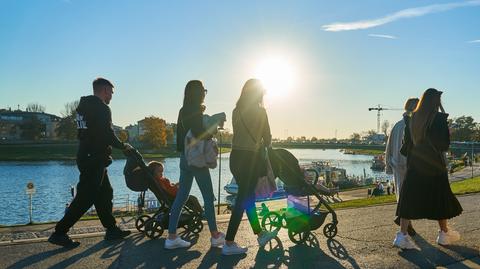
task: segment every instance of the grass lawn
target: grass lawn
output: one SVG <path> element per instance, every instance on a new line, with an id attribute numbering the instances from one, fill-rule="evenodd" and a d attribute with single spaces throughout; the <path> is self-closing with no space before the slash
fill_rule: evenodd
<path id="1" fill-rule="evenodd" d="M 348 208 L 355 208 L 376 205 L 382 204 L 395 203 L 396 199 L 395 195 L 384 195 L 375 197 L 358 199 L 337 203 L 331 205 L 333 209 Z M 480 176 L 472 179 L 467 179 L 451 183 L 451 189 L 455 195 L 459 195 L 472 193 L 476 193 L 480 192 Z"/>

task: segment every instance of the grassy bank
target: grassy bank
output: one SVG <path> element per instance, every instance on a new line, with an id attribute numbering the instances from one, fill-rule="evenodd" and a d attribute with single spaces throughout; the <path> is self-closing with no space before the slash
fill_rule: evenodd
<path id="1" fill-rule="evenodd" d="M 333 209 L 348 208 L 356 208 L 382 204 L 395 203 L 396 199 L 395 195 L 385 195 L 376 197 L 357 199 L 348 201 L 332 204 Z M 476 193 L 480 192 L 480 177 L 475 177 L 477 178 L 468 179 L 451 183 L 451 187 L 452 191 L 455 195 L 460 195 L 465 194 Z"/>
<path id="2" fill-rule="evenodd" d="M 350 150 L 345 150 L 346 153 L 344 154 L 362 155 L 370 155 L 374 156 L 385 153 L 384 152 L 384 150 L 372 149 L 348 149 Z"/>
<path id="3" fill-rule="evenodd" d="M 69 143 L 67 144 L 29 144 L 7 145 L 0 145 L 0 161 L 62 161 L 75 160 L 78 146 L 76 143 Z M 164 148 L 166 149 L 154 150 L 139 149 L 145 159 L 158 159 L 172 157 L 178 157 L 179 153 L 173 148 Z M 124 159 L 125 157 L 120 150 L 114 149 L 111 156 L 115 159 Z M 222 148 L 222 153 L 230 152 L 230 148 Z"/>

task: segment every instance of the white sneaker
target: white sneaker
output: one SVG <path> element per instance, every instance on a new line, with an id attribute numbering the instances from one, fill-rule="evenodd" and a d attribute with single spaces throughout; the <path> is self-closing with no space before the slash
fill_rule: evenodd
<path id="1" fill-rule="evenodd" d="M 231 245 L 224 244 L 222 250 L 222 255 L 234 255 L 243 254 L 247 252 L 248 248 L 246 247 L 242 247 L 238 246 L 234 241 Z"/>
<path id="2" fill-rule="evenodd" d="M 221 247 L 225 242 L 225 234 L 221 233 L 220 232 L 218 238 L 214 238 L 212 237 L 210 238 L 211 246 L 212 247 Z"/>
<path id="3" fill-rule="evenodd" d="M 184 240 L 177 236 L 174 240 L 168 239 L 168 237 L 165 241 L 164 249 L 168 249 L 186 248 L 188 247 L 192 244 L 191 243 Z"/>
<path id="4" fill-rule="evenodd" d="M 277 232 L 270 232 L 263 230 L 259 235 L 257 238 L 258 243 L 260 247 L 264 247 L 268 242 L 277 236 Z"/>
<path id="5" fill-rule="evenodd" d="M 394 242 L 393 240 L 393 245 L 396 247 L 403 249 L 415 249 L 419 250 L 419 248 L 411 238 L 408 234 L 406 235 L 401 232 L 398 232 L 396 235 Z"/>
<path id="6" fill-rule="evenodd" d="M 437 236 L 436 242 L 441 245 L 448 245 L 460 240 L 461 237 L 459 232 L 455 231 L 456 230 L 449 229 L 446 233 L 440 230 L 439 233 L 438 238 Z"/>

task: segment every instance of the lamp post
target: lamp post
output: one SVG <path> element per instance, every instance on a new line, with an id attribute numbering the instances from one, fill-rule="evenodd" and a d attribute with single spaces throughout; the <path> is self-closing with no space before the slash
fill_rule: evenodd
<path id="1" fill-rule="evenodd" d="M 219 175 L 218 182 L 218 186 L 217 211 L 217 215 L 221 214 L 220 213 L 220 203 L 221 197 L 220 199 L 221 191 L 221 174 L 222 154 L 222 132 L 224 129 L 223 127 L 219 127 L 218 129 L 219 139 L 219 154 L 218 177 Z"/>

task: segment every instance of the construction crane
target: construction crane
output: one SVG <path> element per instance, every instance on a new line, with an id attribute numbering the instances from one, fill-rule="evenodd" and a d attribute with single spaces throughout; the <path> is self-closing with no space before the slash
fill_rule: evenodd
<path id="1" fill-rule="evenodd" d="M 393 108 L 388 108 L 383 106 L 379 104 L 375 107 L 368 108 L 368 111 L 376 110 L 377 112 L 377 133 L 380 133 L 381 115 L 381 111 L 386 110 L 401 110 L 403 109 Z"/>

